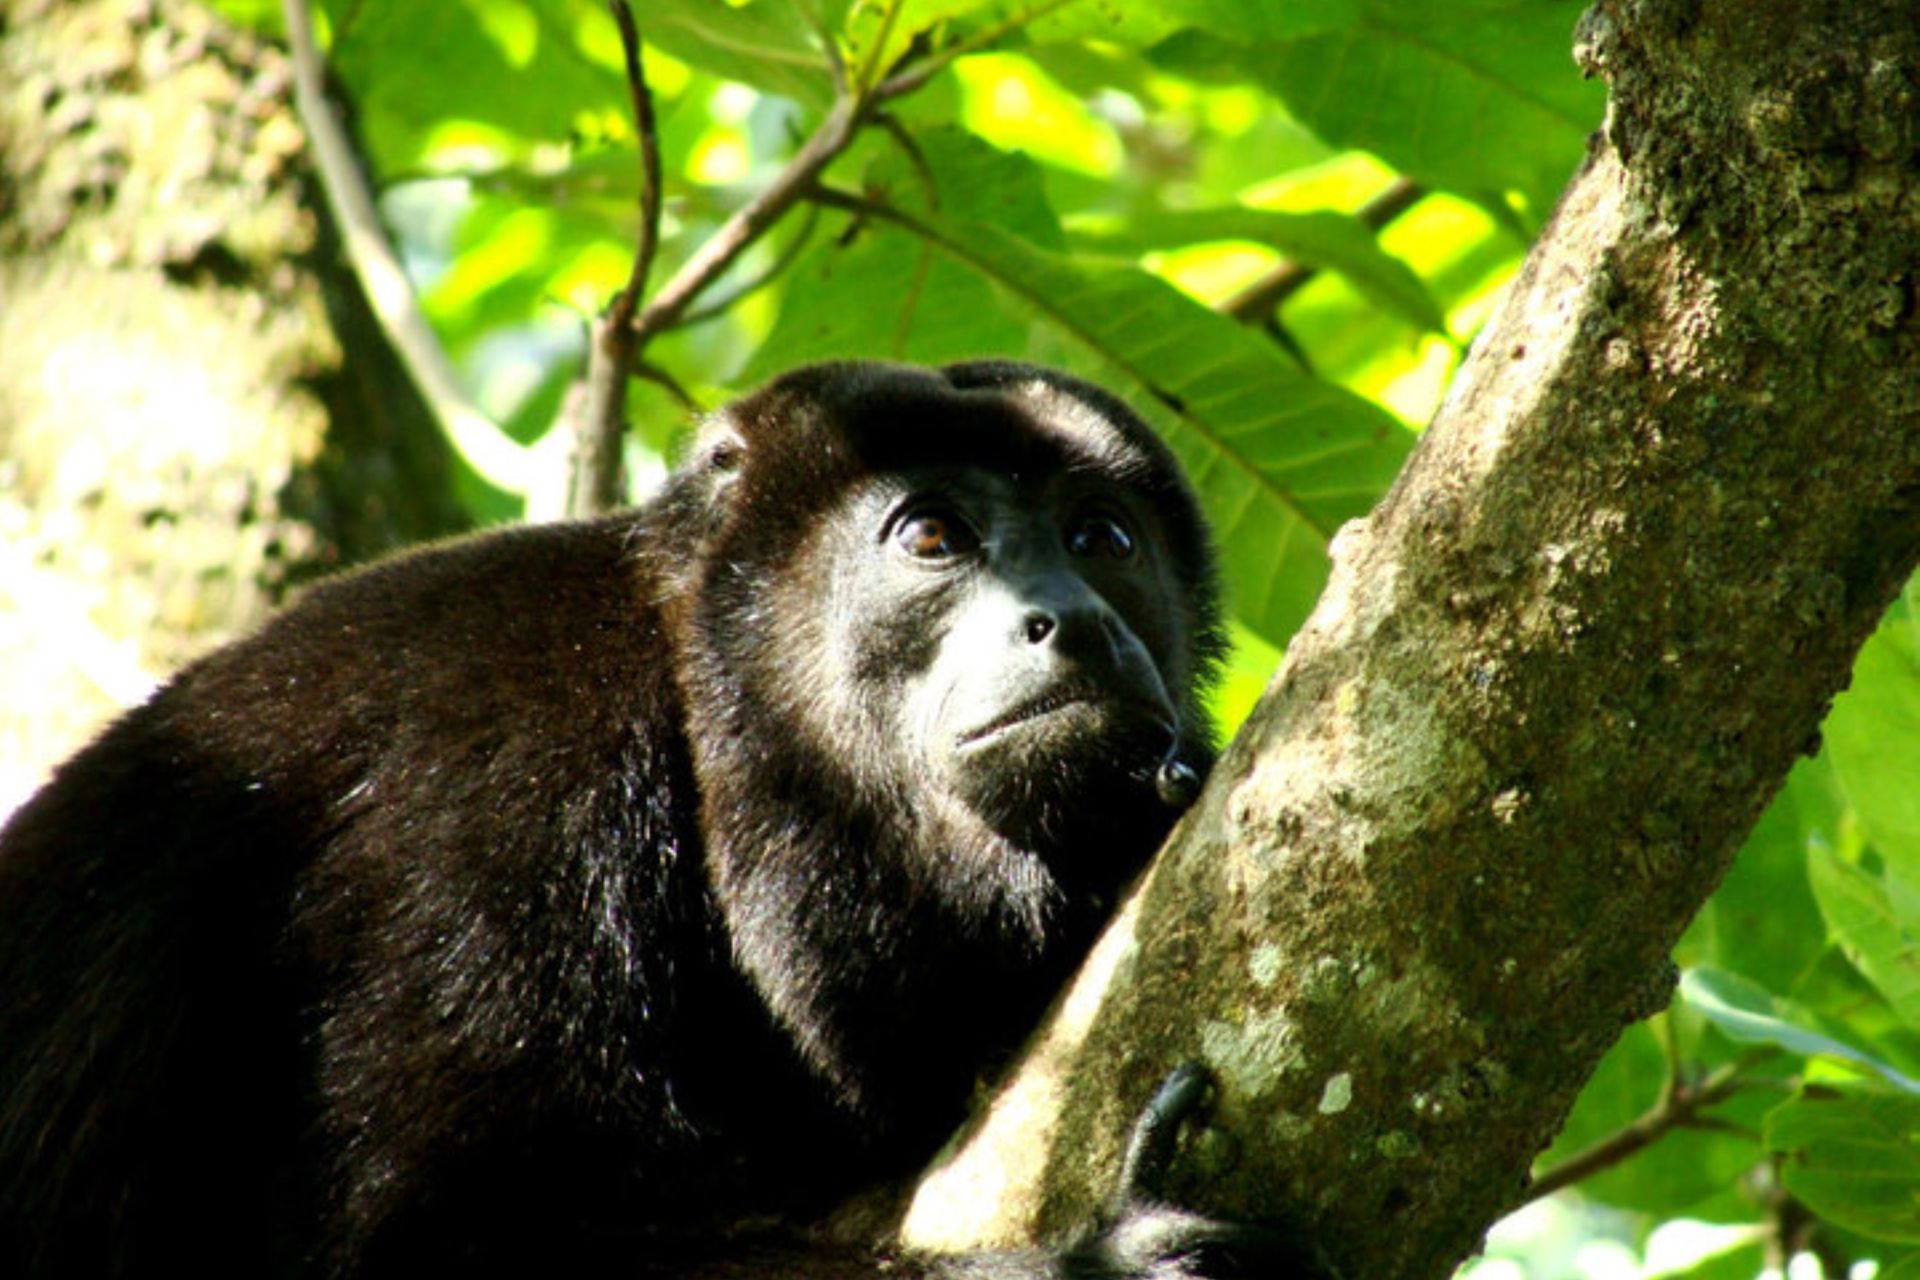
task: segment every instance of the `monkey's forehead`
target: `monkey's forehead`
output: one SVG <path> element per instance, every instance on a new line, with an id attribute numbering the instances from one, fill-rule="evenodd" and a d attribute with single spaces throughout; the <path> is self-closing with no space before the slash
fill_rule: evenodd
<path id="1" fill-rule="evenodd" d="M 933 466 L 970 465 L 1007 472 L 1093 471 L 1125 483 L 1178 482 L 1176 467 L 1150 430 L 1113 396 L 1057 372 L 1010 362 L 977 362 L 934 370 L 894 364 L 853 362 L 805 367 L 780 378 L 714 416 L 701 432 L 695 455 L 742 448 L 750 461 L 790 463 L 799 457 L 850 471 L 896 471 Z"/>

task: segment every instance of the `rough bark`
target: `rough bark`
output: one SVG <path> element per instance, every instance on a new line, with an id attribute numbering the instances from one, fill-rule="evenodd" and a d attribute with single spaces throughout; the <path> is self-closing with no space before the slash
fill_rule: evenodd
<path id="1" fill-rule="evenodd" d="M 384 348 L 310 198 L 284 55 L 177 0 L 15 0 L 0 11 L 0 706 L 0 813 L 92 727 L 186 658 L 250 626 L 303 575 L 456 527 L 445 449 Z"/>
<path id="2" fill-rule="evenodd" d="M 1239 1216 L 1295 1218 L 1350 1276 L 1444 1276 L 1513 1199 L 1598 1058 L 1627 1023 L 1662 1006 L 1671 988 L 1669 952 L 1846 680 L 1852 657 L 1920 555 L 1920 35 L 1909 0 L 1602 0 L 1581 26 L 1579 55 L 1613 90 L 1608 126 L 1404 473 L 1373 516 L 1341 531 L 1328 591 L 1203 797 L 970 1141 L 927 1178 L 905 1222 L 909 1241 L 943 1248 L 1022 1239 L 1084 1219 L 1107 1189 L 1130 1115 L 1171 1062 L 1199 1057 L 1222 1079 L 1216 1126 L 1188 1151 L 1173 1189 L 1183 1200 Z"/>

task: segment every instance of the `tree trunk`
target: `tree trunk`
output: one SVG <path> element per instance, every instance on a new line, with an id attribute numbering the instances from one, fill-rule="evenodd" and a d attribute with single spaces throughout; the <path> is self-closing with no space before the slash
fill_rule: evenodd
<path id="1" fill-rule="evenodd" d="M 1237 1216 L 1295 1218 L 1350 1276 L 1444 1277 L 1511 1203 L 1599 1057 L 1628 1022 L 1663 1007 L 1672 986 L 1669 952 L 1846 680 L 1852 657 L 1920 556 L 1920 27 L 1907 0 L 1603 0 L 1581 24 L 1578 57 L 1613 89 L 1609 123 L 1412 460 L 1379 509 L 1335 540 L 1333 579 L 1255 716 L 1221 762 L 1206 792 L 970 1140 L 926 1179 L 905 1223 L 910 1242 L 942 1248 L 1017 1241 L 1086 1219 L 1108 1192 L 1131 1115 L 1171 1063 L 1198 1057 L 1221 1079 L 1216 1126 L 1185 1154 L 1170 1191 L 1180 1200 Z"/>
<path id="2" fill-rule="evenodd" d="M 460 526 L 443 445 L 379 338 L 308 188 L 284 55 L 179 0 L 12 0 L 0 15 L 0 706 L 0 815 L 93 727 L 191 656 L 249 627 L 300 577 Z"/>

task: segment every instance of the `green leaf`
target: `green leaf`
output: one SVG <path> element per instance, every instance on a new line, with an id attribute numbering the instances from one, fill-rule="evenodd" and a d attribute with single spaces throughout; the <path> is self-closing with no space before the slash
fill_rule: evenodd
<path id="1" fill-rule="evenodd" d="M 1869 839 L 1900 884 L 1920 887 L 1920 725 L 1920 652 L 1911 622 L 1902 608 L 1888 618 L 1864 646 L 1856 660 L 1851 687 L 1835 701 L 1823 731 L 1836 774 Z M 1910 917 L 1904 922 L 1909 929 L 1920 923 Z"/>
<path id="2" fill-rule="evenodd" d="M 624 130 L 629 116 L 624 79 L 618 67 L 588 49 L 600 47 L 582 24 L 612 24 L 601 7 L 577 0 L 535 4 L 527 0 L 466 0 L 429 4 L 365 4 L 332 0 L 326 6 L 335 25 L 329 65 L 351 89 L 359 131 L 382 174 L 418 170 L 449 146 L 483 148 L 497 164 L 524 157 L 536 147 L 567 139 L 587 119 L 611 121 Z"/>
<path id="3" fill-rule="evenodd" d="M 1826 846 L 1815 846 L 1808 852 L 1808 869 L 1817 902 L 1851 962 L 1868 978 L 1909 1026 L 1920 1028 L 1920 928 L 1912 917 L 1896 908 L 1896 902 L 1911 902 L 1911 890 L 1892 891 L 1899 882 L 1890 870 L 1878 876 L 1845 860 Z"/>
<path id="4" fill-rule="evenodd" d="M 1689 970 L 1682 976 L 1679 991 L 1684 1001 L 1737 1043 L 1773 1044 L 1799 1055 L 1833 1058 L 1879 1073 L 1886 1081 L 1910 1092 L 1920 1093 L 1920 1084 L 1886 1063 L 1810 1025 L 1814 1019 L 1797 1005 L 1776 997 L 1759 986 L 1736 975 L 1703 967 Z"/>
<path id="5" fill-rule="evenodd" d="M 1523 190 L 1540 212 L 1549 206 L 1583 154 L 1586 135 L 1600 123 L 1605 97 L 1599 85 L 1581 82 L 1571 58 L 1572 31 L 1585 0 L 1492 0 L 1478 4 L 1452 0 L 1360 0 L 1348 22 L 1296 40 L 1249 42 L 1225 22 L 1210 28 L 1221 41 L 1242 46 L 1227 56 L 1248 76 L 1270 88 L 1297 117 L 1333 144 L 1371 150 L 1401 171 L 1476 198 L 1511 189 Z"/>
<path id="6" fill-rule="evenodd" d="M 864 234 L 850 245 L 816 245 L 793 267 L 785 301 L 772 331 L 743 370 L 742 381 L 758 381 L 797 365 L 821 360 L 883 358 L 937 364 L 1023 347 L 1027 328 L 1004 312 L 992 287 L 976 274 L 911 237 L 897 234 Z"/>
<path id="7" fill-rule="evenodd" d="M 676 57 L 724 79 L 734 80 L 820 109 L 831 100 L 832 86 L 828 60 L 801 9 L 790 0 L 759 0 L 742 6 L 713 0 L 651 0 L 634 8 L 642 38 Z"/>
<path id="8" fill-rule="evenodd" d="M 1267 0 L 1150 0 L 1139 8 L 1159 11 L 1174 25 L 1197 27 L 1248 43 L 1265 43 L 1296 39 L 1332 29 L 1350 26 L 1359 18 L 1363 7 L 1354 0 L 1291 0 L 1279 5 Z"/>
<path id="9" fill-rule="evenodd" d="M 1809 824 L 1828 810 L 1816 786 L 1805 785 L 1799 780 L 1813 768 L 1809 761 L 1777 795 L 1748 838 L 1725 880 L 1699 913 L 1675 952 L 1681 965 L 1703 965 L 1740 974 L 1769 990 L 1795 994 L 1801 977 L 1817 963 L 1827 946 L 1827 926 L 1808 881 Z"/>
<path id="10" fill-rule="evenodd" d="M 1821 1218 L 1877 1239 L 1911 1243 L 1920 1242 L 1920 1098 L 1856 1089 L 1805 1094 L 1778 1107 L 1768 1117 L 1764 1134 L 1768 1148 L 1783 1155 L 1782 1174 L 1786 1187 Z"/>
<path id="11" fill-rule="evenodd" d="M 1238 240 L 1261 244 L 1308 265 L 1338 272 L 1373 302 L 1427 331 L 1445 333 L 1445 320 L 1427 288 L 1406 264 L 1381 250 L 1371 230 L 1351 216 L 1325 212 L 1291 213 L 1240 207 L 1199 210 L 1147 212 L 1077 221 L 1073 226 L 1075 247 L 1131 254 L 1198 243 Z"/>

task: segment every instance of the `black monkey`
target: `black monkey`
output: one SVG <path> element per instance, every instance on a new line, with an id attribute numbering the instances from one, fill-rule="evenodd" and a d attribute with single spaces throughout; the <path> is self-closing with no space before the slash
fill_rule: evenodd
<path id="1" fill-rule="evenodd" d="M 197 662 L 64 766 L 0 834 L 0 1270 L 10 1275 L 441 1273 L 453 1270 L 697 1269 L 748 1222 L 807 1219 L 867 1182 L 912 1171 L 961 1117 L 973 1083 L 1021 1039 L 1212 758 L 1200 698 L 1221 644 L 1204 522 L 1168 450 L 1113 396 L 1023 364 L 972 362 L 937 370 L 850 363 L 797 370 L 716 415 L 663 495 L 640 510 L 595 522 L 514 529 L 428 548 L 322 584 L 252 637 Z M 979 1273 L 1118 1274 L 1154 1262 L 1090 1249 L 1056 1262 L 981 1260 Z"/>

